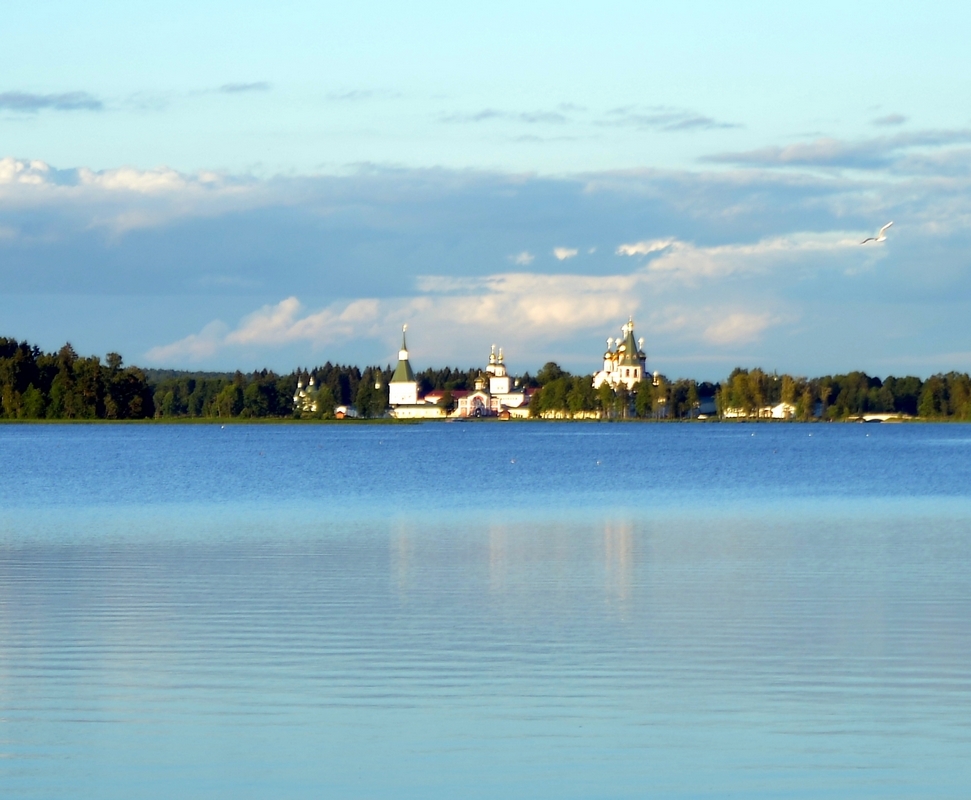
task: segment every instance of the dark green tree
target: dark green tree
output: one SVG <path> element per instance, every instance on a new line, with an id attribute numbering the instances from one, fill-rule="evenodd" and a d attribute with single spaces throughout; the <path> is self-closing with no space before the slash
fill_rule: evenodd
<path id="1" fill-rule="evenodd" d="M 563 377 L 567 374 L 561 369 L 559 365 L 554 362 L 547 362 L 540 370 L 537 374 L 536 380 L 540 386 L 545 386 L 546 384 Z"/>

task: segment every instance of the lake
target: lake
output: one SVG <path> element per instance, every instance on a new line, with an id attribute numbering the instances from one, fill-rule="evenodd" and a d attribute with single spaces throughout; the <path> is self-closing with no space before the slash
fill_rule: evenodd
<path id="1" fill-rule="evenodd" d="M 5 425 L 0 427 L 0 792 L 3 798 L 317 798 L 966 797 L 971 775 L 971 429 L 968 425 L 481 423 L 409 425 Z"/>

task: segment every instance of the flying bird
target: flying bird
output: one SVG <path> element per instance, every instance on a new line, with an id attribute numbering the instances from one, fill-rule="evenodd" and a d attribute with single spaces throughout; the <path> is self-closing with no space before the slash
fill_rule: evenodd
<path id="1" fill-rule="evenodd" d="M 860 244 L 866 244 L 867 242 L 874 241 L 878 243 L 886 241 L 886 230 L 893 225 L 893 220 L 881 228 L 876 236 L 867 238 Z"/>

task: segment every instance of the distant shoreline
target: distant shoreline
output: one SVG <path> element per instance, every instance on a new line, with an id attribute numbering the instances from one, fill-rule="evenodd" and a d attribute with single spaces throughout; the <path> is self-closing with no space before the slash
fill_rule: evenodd
<path id="1" fill-rule="evenodd" d="M 346 426 L 392 425 L 399 426 L 458 424 L 553 424 L 558 423 L 581 424 L 714 424 L 725 425 L 748 424 L 769 425 L 872 424 L 968 424 L 967 420 L 948 418 L 913 418 L 876 421 L 853 419 L 810 420 L 788 419 L 721 419 L 714 417 L 707 419 L 654 419 L 636 418 L 618 419 L 564 418 L 558 419 L 538 418 L 503 420 L 496 418 L 472 418 L 437 420 L 432 419 L 358 418 L 342 419 L 274 418 L 263 417 L 243 418 L 160 417 L 136 419 L 18 419 L 0 418 L 0 426 L 37 425 L 97 425 L 146 426 L 157 425 L 180 426 L 217 425 L 222 427 L 251 425 Z"/>
<path id="2" fill-rule="evenodd" d="M 125 365 L 120 354 L 80 357 L 68 343 L 55 353 L 45 353 L 27 342 L 0 337 L 0 422 L 164 422 L 172 424 L 315 423 L 410 424 L 448 415 L 448 421 L 478 417 L 526 416 L 547 421 L 740 421 L 857 421 L 860 416 L 928 421 L 971 421 L 971 375 L 955 372 L 935 374 L 925 380 L 915 376 L 879 378 L 858 372 L 809 378 L 736 367 L 723 382 L 714 383 L 643 373 L 635 384 L 596 383 L 596 375 L 574 375 L 550 361 L 534 375 L 496 377 L 502 352 L 486 370 L 443 367 L 408 373 L 409 381 L 395 381 L 391 365 L 360 367 L 330 363 L 280 376 L 270 371 L 221 373 L 150 370 Z M 389 406 L 393 415 L 411 419 L 387 419 Z M 409 387 L 408 399 L 400 393 L 405 384 Z M 392 399 L 390 385 L 399 389 Z"/>

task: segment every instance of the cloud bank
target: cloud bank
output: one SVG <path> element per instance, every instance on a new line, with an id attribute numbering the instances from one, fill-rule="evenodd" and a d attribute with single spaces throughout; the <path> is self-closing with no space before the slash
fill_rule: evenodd
<path id="1" fill-rule="evenodd" d="M 667 372 L 719 378 L 738 362 L 798 371 L 938 365 L 942 354 L 971 352 L 965 319 L 971 311 L 971 156 L 959 133 L 925 135 L 881 138 L 892 164 L 853 175 L 804 169 L 788 161 L 696 171 L 632 170 L 549 177 L 480 171 L 406 170 L 367 165 L 350 174 L 268 178 L 155 168 L 60 169 L 39 160 L 0 158 L 0 309 L 10 336 L 57 328 L 93 336 L 92 351 L 125 350 L 129 360 L 174 367 L 291 366 L 312 361 L 393 362 L 401 323 L 409 322 L 417 363 L 474 363 L 483 347 L 500 340 L 520 368 L 534 369 L 551 358 L 574 370 L 593 369 L 605 338 L 633 314 L 654 365 Z M 861 248 L 858 242 L 890 218 L 896 223 L 886 244 Z M 109 311 L 86 317 L 94 297 L 103 309 L 144 309 L 133 326 Z"/>
<path id="2" fill-rule="evenodd" d="M 51 94 L 37 94 L 14 91 L 0 92 L 0 109 L 26 113 L 36 113 L 42 110 L 49 109 L 59 111 L 101 111 L 104 107 L 103 101 L 86 92 L 79 91 Z"/>
<path id="3" fill-rule="evenodd" d="M 751 166 L 774 167 L 826 167 L 868 169 L 872 170 L 890 167 L 908 151 L 971 143 L 971 129 L 917 131 L 890 136 L 854 141 L 825 137 L 808 142 L 799 142 L 785 146 L 770 146 L 747 151 L 721 153 L 703 157 L 707 162 Z"/>
<path id="4" fill-rule="evenodd" d="M 616 250 L 654 257 L 626 272 L 603 275 L 504 272 L 470 279 L 438 275 L 419 276 L 410 295 L 390 298 L 369 297 L 335 303 L 310 311 L 295 295 L 265 306 L 243 318 L 234 329 L 215 319 L 196 334 L 150 350 L 146 357 L 157 363 L 201 362 L 223 351 L 249 347 L 270 348 L 304 342 L 316 354 L 333 345 L 368 337 L 383 343 L 390 353 L 401 324 L 407 322 L 423 341 L 437 340 L 437 353 L 455 359 L 471 349 L 483 333 L 510 341 L 549 346 L 577 334 L 588 334 L 594 342 L 596 330 L 609 329 L 629 315 L 638 315 L 645 331 L 674 333 L 683 340 L 719 348 L 754 342 L 774 326 L 799 318 L 776 298 L 733 297 L 724 291 L 709 294 L 700 303 L 684 303 L 683 290 L 702 280 L 715 283 L 736 276 L 774 278 L 785 271 L 790 279 L 796 270 L 811 274 L 816 258 L 822 253 L 839 262 L 857 247 L 854 238 L 836 234 L 822 236 L 805 234 L 769 239 L 747 245 L 700 247 L 688 242 L 666 241 L 663 247 L 620 246 Z M 753 311 L 753 304 L 769 307 Z"/>
<path id="5" fill-rule="evenodd" d="M 495 108 L 485 108 L 474 111 L 458 111 L 441 115 L 439 121 L 452 124 L 469 124 L 503 122 L 518 123 L 529 125 L 591 125 L 593 130 L 600 128 L 631 128 L 642 131 L 653 131 L 663 133 L 679 133 L 740 128 L 741 124 L 723 121 L 691 110 L 666 106 L 646 106 L 632 105 L 614 108 L 603 112 L 593 112 L 585 107 L 569 103 L 561 103 L 554 108 L 514 111 Z M 523 140 L 531 137 L 519 137 Z"/>
<path id="6" fill-rule="evenodd" d="M 643 130 L 655 130 L 665 132 L 686 132 L 698 130 L 712 130 L 738 128 L 740 124 L 720 121 L 711 117 L 688 110 L 663 106 L 644 107 L 634 106 L 626 106 L 610 110 L 597 124 L 604 126 L 616 126 L 631 127 Z"/>
<path id="7" fill-rule="evenodd" d="M 217 90 L 222 93 L 235 94 L 253 92 L 265 92 L 270 91 L 271 85 L 265 81 L 258 81 L 254 82 L 234 82 L 223 84 Z"/>

